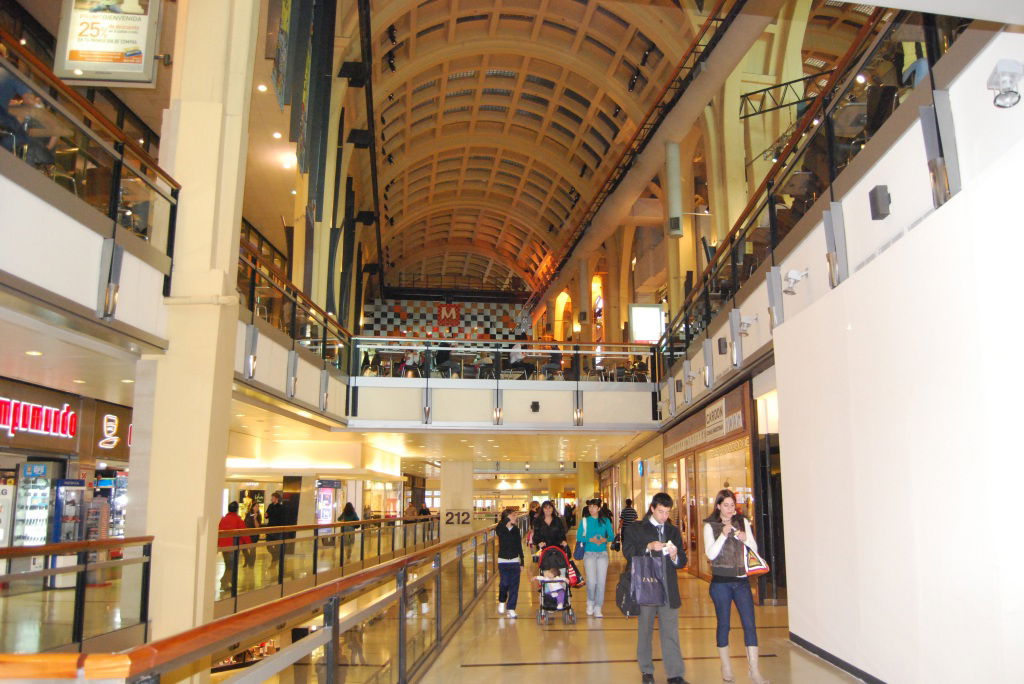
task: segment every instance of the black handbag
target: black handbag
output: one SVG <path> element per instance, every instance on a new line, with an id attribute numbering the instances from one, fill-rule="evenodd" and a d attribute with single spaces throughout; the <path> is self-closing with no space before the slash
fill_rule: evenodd
<path id="1" fill-rule="evenodd" d="M 617 606 L 625 617 L 634 617 L 640 614 L 640 607 L 633 596 L 631 582 L 631 573 L 625 570 L 620 576 L 616 587 L 615 598 Z"/>
<path id="2" fill-rule="evenodd" d="M 621 534 L 616 534 L 613 539 L 610 545 L 610 549 L 617 552 L 621 550 Z"/>

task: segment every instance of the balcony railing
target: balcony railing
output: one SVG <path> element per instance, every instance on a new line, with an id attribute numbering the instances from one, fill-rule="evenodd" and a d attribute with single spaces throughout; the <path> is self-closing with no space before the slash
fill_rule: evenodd
<path id="1" fill-rule="evenodd" d="M 773 165 L 724 240 L 709 250 L 708 263 L 659 343 L 665 373 L 674 360 L 688 354 L 691 345 L 705 334 L 717 313 L 736 306 L 737 293 L 765 262 L 776 263 L 776 249 L 820 196 L 831 193 L 834 179 L 848 166 L 918 84 L 931 82 L 931 67 L 952 44 L 964 24 L 963 20 L 926 14 L 878 9 L 870 16 L 831 75 L 820 96 L 812 101 Z M 907 58 L 906 43 L 917 46 L 913 54 L 924 54 L 916 59 Z M 937 178 L 936 192 L 943 192 L 943 178 Z"/>
<path id="2" fill-rule="evenodd" d="M 286 595 L 288 583 L 309 578 L 317 585 L 322 577 L 329 579 L 377 564 L 439 540 L 439 520 L 437 515 L 406 518 L 371 518 L 359 521 L 295 526 L 261 527 L 218 532 L 219 540 L 229 540 L 230 545 L 217 547 L 222 557 L 218 562 L 217 575 L 220 579 L 215 596 L 216 600 L 232 599 L 237 611 L 238 599 L 251 592 L 261 592 L 272 587 L 280 588 L 280 595 Z"/>
<path id="3" fill-rule="evenodd" d="M 334 317 L 323 310 L 291 283 L 285 272 L 262 259 L 248 242 L 241 242 L 236 286 L 242 304 L 254 320 L 260 318 L 292 339 L 295 346 L 303 348 L 322 357 L 326 366 L 341 369 L 347 368 L 349 364 L 348 357 L 350 333 L 337 322 Z"/>
<path id="4" fill-rule="evenodd" d="M 0 577 L 0 614 L 3 622 L 0 631 L 0 650 L 9 653 L 35 653 L 72 647 L 80 653 L 88 640 L 122 630 L 138 628 L 139 632 L 132 641 L 137 644 L 145 641 L 148 630 L 149 583 L 153 537 L 128 538 L 62 543 L 31 547 L 12 547 L 0 549 L 0 567 L 7 569 Z"/>
<path id="5" fill-rule="evenodd" d="M 244 668 L 247 681 L 265 681 L 275 675 L 289 676 L 314 667 L 321 681 L 407 682 L 420 674 L 486 590 L 487 585 L 497 574 L 497 539 L 492 526 L 305 591 L 121 653 L 49 654 L 43 662 L 38 656 L 0 655 L 0 678 L 74 678 L 152 681 L 172 671 L 201 673 L 213 670 Z M 255 661 L 237 657 L 291 627 L 291 644 Z M 340 645 L 345 644 L 353 657 L 340 659 Z M 366 653 L 385 654 L 369 663 Z"/>
<path id="6" fill-rule="evenodd" d="M 173 256 L 174 228 L 180 185 L 156 163 L 136 140 L 130 138 L 92 104 L 54 75 L 50 69 L 6 31 L 0 29 L 0 40 L 7 52 L 7 57 L 0 57 L 0 75 L 15 79 L 23 95 L 21 104 L 0 103 L 0 146 L 109 218 L 115 226 L 123 227 L 168 256 Z M 169 279 L 165 284 L 165 295 L 169 290 Z"/>

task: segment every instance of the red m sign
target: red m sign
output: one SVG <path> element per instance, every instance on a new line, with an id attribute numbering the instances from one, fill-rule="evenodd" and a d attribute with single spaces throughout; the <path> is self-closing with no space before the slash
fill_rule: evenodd
<path id="1" fill-rule="evenodd" d="M 460 304 L 450 304 L 441 302 L 437 306 L 437 325 L 443 327 L 454 327 L 460 325 Z"/>

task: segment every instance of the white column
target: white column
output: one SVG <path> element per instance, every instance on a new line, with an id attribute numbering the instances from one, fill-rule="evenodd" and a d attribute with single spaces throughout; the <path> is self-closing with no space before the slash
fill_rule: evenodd
<path id="1" fill-rule="evenodd" d="M 473 463 L 469 461 L 443 461 L 441 467 L 440 487 L 441 491 L 440 522 L 442 542 L 472 532 L 473 487 Z"/>
<path id="2" fill-rule="evenodd" d="M 666 197 L 666 214 L 668 235 L 672 237 L 681 237 L 683 233 L 682 216 L 683 209 L 682 200 L 680 151 L 679 142 L 667 141 L 665 145 L 665 170 L 664 189 Z"/>
<path id="3" fill-rule="evenodd" d="M 238 303 L 235 287 L 253 60 L 256 45 L 259 5 L 243 0 L 212 2 L 179 1 L 170 109 L 164 115 L 160 162 L 182 185 L 171 296 L 167 301 L 167 336 L 170 343 L 167 354 L 145 358 L 138 363 L 134 412 L 134 441 L 131 458 L 135 494 L 130 497 L 126 533 L 155 535 L 150 604 L 153 627 L 150 638 L 161 638 L 212 619 L 216 553 L 216 527 L 221 514 L 230 413 Z"/>

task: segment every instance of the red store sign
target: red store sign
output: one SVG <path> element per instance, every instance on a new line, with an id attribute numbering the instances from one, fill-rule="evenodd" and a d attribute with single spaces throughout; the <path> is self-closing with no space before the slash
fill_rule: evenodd
<path id="1" fill-rule="evenodd" d="M 438 326 L 443 327 L 456 327 L 460 325 L 461 306 L 457 304 L 442 303 L 437 304 L 437 312 L 436 316 Z"/>
<path id="2" fill-rule="evenodd" d="M 0 397 L 0 430 L 5 430 L 9 438 L 20 432 L 72 439 L 77 435 L 78 425 L 78 414 L 66 403 L 60 408 L 25 402 L 15 399 Z"/>

